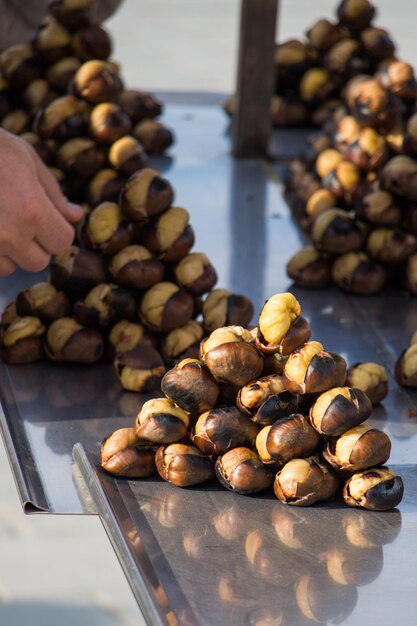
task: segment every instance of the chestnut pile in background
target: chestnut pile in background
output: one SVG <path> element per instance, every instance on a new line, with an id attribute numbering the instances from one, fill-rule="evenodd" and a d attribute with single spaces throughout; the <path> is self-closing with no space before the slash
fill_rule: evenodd
<path id="1" fill-rule="evenodd" d="M 404 387 L 417 388 L 417 330 L 411 338 L 409 346 L 404 350 L 397 360 L 395 368 L 395 376 L 398 384 Z"/>
<path id="2" fill-rule="evenodd" d="M 249 324 L 254 309 L 249 299 L 222 289 L 212 289 L 217 281 L 216 271 L 205 254 L 191 251 L 195 238 L 188 211 L 174 202 L 174 190 L 171 183 L 148 165 L 147 155 L 161 155 L 172 142 L 172 133 L 155 119 L 161 114 L 162 105 L 152 94 L 124 88 L 117 64 L 110 60 L 111 42 L 108 33 L 92 21 L 93 0 L 82 0 L 74 4 L 65 0 L 52 0 L 48 14 L 33 34 L 30 43 L 13 46 L 0 54 L 0 126 L 30 142 L 57 178 L 66 197 L 85 206 L 85 217 L 78 225 L 74 245 L 52 259 L 48 280 L 23 290 L 4 312 L 1 321 L 1 357 L 10 364 L 30 363 L 46 357 L 57 363 L 92 364 L 103 358 L 113 359 L 114 371 L 124 389 L 145 393 L 158 388 L 167 367 L 188 355 L 197 355 L 200 340 L 217 327 L 229 324 Z"/>
<path id="3" fill-rule="evenodd" d="M 402 499 L 403 485 L 401 478 L 385 465 L 390 455 L 391 441 L 385 433 L 365 423 L 372 411 L 372 401 L 379 402 L 387 394 L 387 375 L 383 367 L 373 363 L 355 364 L 348 371 L 345 360 L 339 355 L 328 351 L 317 341 L 312 341 L 309 323 L 301 314 L 300 304 L 290 292 L 275 295 L 266 302 L 259 316 L 257 327 L 251 331 L 236 325 L 218 328 L 200 343 L 200 359 L 184 359 L 163 376 L 161 387 L 165 397 L 145 402 L 132 428 L 119 429 L 103 441 L 100 456 L 101 466 L 114 475 L 135 478 L 148 477 L 157 471 L 164 480 L 181 487 L 193 486 L 216 477 L 223 486 L 240 494 L 257 493 L 272 487 L 277 498 L 284 503 L 296 506 L 305 506 L 333 498 L 341 491 L 346 505 L 381 511 L 396 507 Z"/>
<path id="4" fill-rule="evenodd" d="M 341 103 L 341 92 L 346 82 L 352 77 L 366 73 L 373 73 L 386 60 L 392 59 L 395 54 L 395 44 L 387 30 L 372 25 L 377 9 L 367 0 L 342 0 L 337 7 L 334 21 L 322 18 L 316 21 L 307 31 L 304 39 L 292 39 L 275 45 L 274 68 L 275 87 L 270 110 L 273 125 L 277 127 L 303 126 L 310 125 L 321 126 Z M 233 95 L 225 104 L 225 110 L 229 115 L 233 115 L 235 103 Z"/>

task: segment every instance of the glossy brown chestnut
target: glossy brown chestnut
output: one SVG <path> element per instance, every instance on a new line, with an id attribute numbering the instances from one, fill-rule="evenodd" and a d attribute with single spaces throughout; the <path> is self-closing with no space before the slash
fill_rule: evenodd
<path id="1" fill-rule="evenodd" d="M 25 364 L 34 362 L 39 360 L 44 356 L 43 341 L 43 336 L 45 332 L 45 328 L 41 320 L 34 316 L 27 316 L 23 317 L 17 317 L 5 326 L 2 319 L 1 348 L 1 357 L 6 363 L 13 364 Z"/>
<path id="2" fill-rule="evenodd" d="M 384 367 L 376 363 L 369 362 L 365 363 L 357 363 L 347 369 L 346 386 L 358 388 L 365 392 L 373 404 L 377 404 L 383 400 L 388 394 L 388 376 Z"/>
<path id="3" fill-rule="evenodd" d="M 156 443 L 163 443 L 167 444 L 179 441 L 186 435 L 189 423 L 189 416 L 183 409 L 177 406 L 169 398 L 157 398 L 146 401 L 135 420 L 135 428 L 137 436 L 142 439 Z"/>
<path id="4" fill-rule="evenodd" d="M 57 92 L 53 90 L 47 80 L 42 78 L 39 78 L 34 80 L 26 87 L 22 96 L 22 103 L 25 110 L 31 115 L 36 114 L 38 110 L 46 106 L 54 99 L 58 96 Z"/>
<path id="5" fill-rule="evenodd" d="M 150 345 L 142 344 L 137 347 L 117 355 L 113 362 L 113 371 L 124 389 L 141 393 L 146 393 L 159 388 L 161 380 L 166 371 L 162 358 L 157 350 Z"/>
<path id="6" fill-rule="evenodd" d="M 295 458 L 290 460 L 284 466 L 276 475 L 274 482 L 274 492 L 276 497 L 283 503 L 296 506 L 308 506 L 317 502 L 329 499 L 334 496 L 339 486 L 339 481 L 337 477 L 329 467 L 321 460 L 319 456 L 311 456 L 304 459 Z"/>
<path id="7" fill-rule="evenodd" d="M 320 19 L 307 30 L 306 34 L 311 46 L 321 52 L 324 52 L 340 40 L 343 36 L 342 31 L 338 25 L 333 23 L 326 19 Z"/>
<path id="8" fill-rule="evenodd" d="M 79 29 L 89 25 L 92 20 L 92 10 L 94 6 L 94 0 L 78 0 L 75 3 L 70 0 L 51 0 L 49 3 L 49 10 L 54 17 L 62 24 L 71 31 Z"/>
<path id="9" fill-rule="evenodd" d="M 234 294 L 225 289 L 213 289 L 208 295 L 202 305 L 203 325 L 207 332 L 211 332 L 220 327 L 234 325 L 245 327 L 249 324 L 253 316 L 254 310 L 253 304 L 246 296 L 238 294 Z"/>
<path id="10" fill-rule="evenodd" d="M 217 381 L 240 387 L 255 379 L 261 374 L 263 367 L 263 358 L 253 342 L 251 334 L 240 326 L 230 326 L 217 329 L 206 339 L 201 342 L 200 351 L 201 359 Z"/>
<path id="11" fill-rule="evenodd" d="M 250 382 L 241 388 L 238 393 L 236 400 L 237 405 L 241 411 L 251 416 L 255 415 L 258 410 L 270 396 L 283 393 L 286 389 L 284 381 L 280 375 L 269 375 Z"/>
<path id="12" fill-rule="evenodd" d="M 124 136 L 114 142 L 110 148 L 108 156 L 109 161 L 112 167 L 123 175 L 128 177 L 138 170 L 146 167 L 148 160 L 144 147 L 134 137 L 128 136 Z"/>
<path id="13" fill-rule="evenodd" d="M 216 475 L 220 483 L 226 488 L 237 493 L 244 494 L 256 493 L 264 490 L 270 487 L 273 482 L 273 474 L 272 470 L 264 465 L 257 453 L 246 447 L 239 447 L 228 451 L 224 455 L 217 458 L 215 465 L 215 469 Z"/>
<path id="14" fill-rule="evenodd" d="M 106 61 L 110 56 L 112 51 L 112 42 L 110 36 L 106 30 L 97 24 L 91 24 L 86 27 L 75 32 L 72 38 L 71 42 L 74 53 L 81 59 L 84 61 L 95 59 Z"/>
<path id="15" fill-rule="evenodd" d="M 168 262 L 177 262 L 188 254 L 194 243 L 195 239 L 194 232 L 189 223 L 189 214 L 187 210 L 181 207 L 170 207 L 162 214 L 155 218 L 148 224 L 144 228 L 141 234 L 141 240 L 144 245 L 163 261 Z"/>
<path id="16" fill-rule="evenodd" d="M 123 477 L 134 478 L 143 478 L 151 476 L 156 472 L 155 459 L 155 448 L 150 446 L 140 445 L 140 441 L 133 428 L 122 428 L 114 432 L 108 437 L 104 439 L 101 445 L 100 458 L 101 467 L 110 474 Z"/>
<path id="17" fill-rule="evenodd" d="M 115 283 L 127 287 L 138 289 L 146 289 L 157 283 L 162 281 L 164 274 L 164 266 L 157 258 L 156 260 L 145 247 L 137 245 L 131 245 L 123 248 L 112 258 L 109 264 L 109 271 Z"/>
<path id="18" fill-rule="evenodd" d="M 123 112 L 118 105 L 110 102 L 103 102 L 96 105 L 91 112 L 89 124 L 90 133 L 96 141 L 107 144 L 112 144 L 121 138 L 130 133 L 131 129 L 131 124 L 129 118 Z"/>
<path id="19" fill-rule="evenodd" d="M 10 87 L 14 89 L 22 89 L 41 74 L 41 68 L 38 60 L 35 55 L 31 45 L 25 43 L 23 44 L 16 44 L 2 51 L 0 55 L 0 65 L 2 72 L 7 80 Z"/>
<path id="20" fill-rule="evenodd" d="M 344 384 L 346 376 L 346 362 L 340 355 L 330 352 L 324 350 L 322 345 L 318 342 L 308 342 L 290 354 L 285 364 L 283 376 L 287 389 L 293 393 L 299 393 L 303 394 L 316 393 Z"/>
<path id="21" fill-rule="evenodd" d="M 409 346 L 399 357 L 395 366 L 395 376 L 398 384 L 404 387 L 417 388 L 417 342 Z"/>
<path id="22" fill-rule="evenodd" d="M 153 341 L 142 325 L 126 320 L 121 320 L 114 325 L 110 331 L 108 337 L 108 345 L 107 354 L 112 358 L 114 358 L 116 354 L 124 353 L 137 347 L 145 344 L 148 345 L 153 345 Z"/>
<path id="23" fill-rule="evenodd" d="M 132 133 L 144 148 L 149 155 L 156 156 L 161 155 L 173 144 L 174 138 L 172 131 L 160 122 L 153 119 L 144 119 L 134 126 Z"/>
<path id="24" fill-rule="evenodd" d="M 68 249 L 54 257 L 51 263 L 50 270 L 50 278 L 52 285 L 68 294 L 71 298 L 76 299 L 85 295 L 95 286 L 106 281 L 106 268 L 104 260 L 102 256 L 92 251 L 81 249 L 76 246 L 70 246 Z"/>
<path id="25" fill-rule="evenodd" d="M 166 481 L 179 487 L 187 487 L 202 483 L 214 477 L 214 469 L 212 460 L 201 452 L 197 447 L 178 443 L 159 447 L 156 454 L 156 465 L 159 475 Z"/>
<path id="26" fill-rule="evenodd" d="M 372 407 L 371 401 L 365 393 L 360 389 L 345 387 L 336 387 L 330 389 L 319 396 L 311 407 L 309 417 L 311 424 L 320 434 L 331 437 L 338 436 L 365 421 L 371 413 Z"/>
<path id="27" fill-rule="evenodd" d="M 120 77 L 107 62 L 99 60 L 88 60 L 76 71 L 72 85 L 73 94 L 92 104 L 105 103 L 111 103 L 122 89 L 122 83 Z M 126 117 L 130 128 L 130 120 Z M 117 106 L 117 110 L 123 113 Z"/>
<path id="28" fill-rule="evenodd" d="M 352 428 L 345 432 L 336 439 L 326 440 L 323 451 L 323 455 L 327 462 L 333 467 L 338 470 L 358 471 L 378 465 L 382 465 L 388 460 L 391 450 L 391 442 L 388 436 L 384 432 L 365 424 L 361 424 Z"/>
<path id="29" fill-rule="evenodd" d="M 164 394 L 194 418 L 211 409 L 216 405 L 219 394 L 219 386 L 208 370 L 203 365 L 201 362 L 195 359 L 184 359 L 164 375 L 161 384 L 161 389 Z"/>
<path id="30" fill-rule="evenodd" d="M 376 261 L 372 259 L 364 252 L 350 252 L 337 258 L 333 264 L 332 269 L 332 277 L 334 282 L 345 291 L 352 293 L 368 295 L 378 293 L 384 286 L 387 279 L 387 275 L 385 269 Z"/>
<path id="31" fill-rule="evenodd" d="M 80 137 L 86 134 L 89 116 L 89 107 L 87 103 L 71 95 L 66 95 L 55 99 L 45 108 L 39 111 L 34 121 L 34 125 L 33 130 L 41 137 L 45 139 L 51 138 L 64 141 L 74 137 Z"/>
<path id="32" fill-rule="evenodd" d="M 331 274 L 329 261 L 325 258 L 313 247 L 309 246 L 301 249 L 291 258 L 287 265 L 287 273 L 297 286 L 305 288 L 318 289 L 326 287 L 330 281 Z"/>
<path id="33" fill-rule="evenodd" d="M 369 510 L 382 511 L 389 510 L 395 507 L 401 502 L 404 490 L 404 486 L 401 477 L 396 475 L 390 468 L 384 466 L 369 469 L 353 474 L 346 482 L 343 488 L 343 497 L 345 502 L 348 506 L 364 508 Z"/>
<path id="34" fill-rule="evenodd" d="M 169 332 L 174 329 L 185 325 L 192 317 L 194 310 L 194 302 L 192 296 L 173 283 L 165 281 L 156 284 L 149 289 L 143 296 L 140 306 L 140 316 L 144 324 L 157 331 L 164 332 Z"/>
<path id="35" fill-rule="evenodd" d="M 185 288 L 195 296 L 199 296 L 210 291 L 214 286 L 217 281 L 217 273 L 206 255 L 202 253 L 195 252 L 187 255 L 181 259 L 175 268 L 175 276 L 178 284 Z"/>
<path id="36" fill-rule="evenodd" d="M 298 410 L 299 406 L 299 397 L 296 395 L 286 391 L 275 394 L 269 397 L 259 408 L 255 414 L 250 417 L 256 423 L 263 426 L 272 424 L 277 420 L 292 414 Z"/>
<path id="37" fill-rule="evenodd" d="M 21 317 L 28 316 L 33 316 L 37 317 L 44 322 L 49 322 L 61 317 L 69 316 L 71 308 L 69 300 L 65 293 L 57 290 L 54 286 L 46 282 L 42 282 L 20 292 L 16 298 L 16 309 L 17 315 Z"/>
<path id="38" fill-rule="evenodd" d="M 77 319 L 85 326 L 110 326 L 120 320 L 125 320 L 134 321 L 137 316 L 137 310 L 135 298 L 130 292 L 118 286 L 106 283 L 101 283 L 88 292 L 83 300 L 78 300 L 74 306 L 74 313 Z"/>
<path id="39" fill-rule="evenodd" d="M 319 444 L 320 438 L 318 434 L 303 415 L 298 413 L 277 419 L 272 425 L 264 427 L 260 432 L 257 438 L 256 443 L 257 450 L 260 456 L 263 461 L 269 463 L 273 462 L 277 467 L 281 468 L 290 460 L 294 458 L 303 458 L 309 456 L 315 451 Z"/>
<path id="40" fill-rule="evenodd" d="M 291 293 L 280 293 L 271 297 L 264 305 L 259 316 L 258 323 L 258 331 L 256 337 L 256 344 L 262 351 L 269 352 L 278 352 L 284 356 L 290 353 L 297 347 L 308 340 L 311 335 L 311 330 L 308 322 L 304 318 L 300 317 L 301 309 L 300 304 Z"/>
<path id="41" fill-rule="evenodd" d="M 45 77 L 51 87 L 61 93 L 63 93 L 67 91 L 68 86 L 74 77 L 81 64 L 80 60 L 77 57 L 69 56 L 59 60 L 51 66 L 46 69 L 45 73 Z"/>
<path id="42" fill-rule="evenodd" d="M 118 103 L 131 120 L 134 125 L 145 119 L 149 119 L 157 117 L 162 113 L 162 104 L 153 94 L 137 90 L 124 90 L 119 94 Z"/>
<path id="43" fill-rule="evenodd" d="M 197 358 L 199 355 L 199 345 L 203 335 L 203 330 L 200 323 L 194 320 L 189 320 L 184 326 L 173 329 L 162 339 L 161 346 L 161 351 L 166 362 L 173 362 L 187 358 Z"/>
<path id="44" fill-rule="evenodd" d="M 86 138 L 74 138 L 69 140 L 60 146 L 56 153 L 57 163 L 60 168 L 68 174 L 84 178 L 90 178 L 95 174 L 103 167 L 105 159 L 103 151 L 99 148 L 93 140 Z"/>
<path id="45" fill-rule="evenodd" d="M 219 456 L 234 448 L 242 446 L 253 447 L 259 430 L 258 426 L 251 421 L 248 416 L 244 415 L 234 406 L 220 406 L 212 409 L 201 414 L 196 423 L 194 429 L 192 436 L 193 443 L 205 454 Z"/>
<path id="46" fill-rule="evenodd" d="M 393 57 L 395 52 L 395 44 L 388 32 L 388 31 L 382 28 L 370 27 L 363 30 L 360 34 L 360 39 L 366 54 L 370 57 L 378 61 L 385 59 L 389 59 Z"/>
<path id="47" fill-rule="evenodd" d="M 174 197 L 174 192 L 172 187 L 168 180 L 160 177 L 156 171 L 149 168 L 145 168 L 130 177 L 123 189 L 120 200 L 122 211 L 128 218 L 135 222 L 147 222 L 149 218 L 166 210 L 172 202 Z"/>
<path id="48" fill-rule="evenodd" d="M 375 7 L 367 0 L 342 0 L 337 9 L 337 16 L 341 24 L 354 31 L 361 31 L 369 26 L 376 12 Z"/>
<path id="49" fill-rule="evenodd" d="M 92 179 L 89 183 L 87 195 L 89 204 L 92 208 L 106 201 L 117 202 L 125 181 L 123 177 L 111 168 L 106 168 L 99 171 Z"/>
<path id="50" fill-rule="evenodd" d="M 50 360 L 57 362 L 90 364 L 96 362 L 102 357 L 104 350 L 104 341 L 102 336 L 97 330 L 85 328 L 74 319 L 69 317 L 65 317 L 52 322 L 48 329 L 46 336 L 45 350 L 46 354 Z"/>
<path id="51" fill-rule="evenodd" d="M 41 22 L 39 26 L 32 31 L 31 40 L 32 47 L 43 63 L 48 64 L 52 64 L 61 59 L 67 56 L 71 53 L 71 37 L 69 32 L 51 15 L 46 15 Z"/>
<path id="52" fill-rule="evenodd" d="M 360 42 L 352 37 L 344 37 L 327 50 L 323 60 L 324 65 L 331 73 L 343 78 L 347 79 L 360 73 L 368 72 L 369 67 L 369 61 L 366 57 L 362 55 L 361 50 Z"/>
<path id="53" fill-rule="evenodd" d="M 115 254 L 124 249 L 132 243 L 133 238 L 133 234 L 131 226 L 122 213 L 118 204 L 114 202 L 110 202 L 106 201 L 101 203 L 85 216 L 80 232 L 80 241 L 85 247 L 102 252 L 104 254 Z"/>

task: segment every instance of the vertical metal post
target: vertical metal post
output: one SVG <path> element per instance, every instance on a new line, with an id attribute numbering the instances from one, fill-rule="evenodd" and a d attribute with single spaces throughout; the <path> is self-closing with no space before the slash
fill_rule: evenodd
<path id="1" fill-rule="evenodd" d="M 240 36 L 235 109 L 232 124 L 232 151 L 234 156 L 244 158 L 261 157 L 266 155 L 271 124 L 270 117 L 270 102 L 274 86 L 274 52 L 278 6 L 279 0 L 241 0 L 241 13 Z"/>

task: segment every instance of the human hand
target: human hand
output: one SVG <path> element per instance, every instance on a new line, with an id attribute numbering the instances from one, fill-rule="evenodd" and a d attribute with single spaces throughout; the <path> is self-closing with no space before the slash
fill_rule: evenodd
<path id="1" fill-rule="evenodd" d="M 24 140 L 0 129 L 0 276 L 9 275 L 19 267 L 28 271 L 36 272 L 44 269 L 48 264 L 52 255 L 62 251 L 72 244 L 74 236 L 74 229 L 71 223 L 81 219 L 83 212 L 82 208 L 67 201 L 63 195 L 56 180 L 39 158 L 33 148 Z"/>

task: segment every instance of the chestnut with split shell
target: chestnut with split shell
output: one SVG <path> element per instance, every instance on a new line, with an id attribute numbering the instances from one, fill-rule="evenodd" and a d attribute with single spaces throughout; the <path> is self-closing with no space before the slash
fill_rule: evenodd
<path id="1" fill-rule="evenodd" d="M 347 370 L 346 386 L 358 388 L 365 392 L 373 404 L 377 404 L 383 400 L 388 394 L 388 375 L 384 367 L 376 363 L 369 362 L 365 363 L 356 363 Z"/>
<path id="2" fill-rule="evenodd" d="M 162 358 L 158 351 L 150 345 L 143 344 L 116 356 L 113 362 L 113 369 L 123 388 L 129 391 L 144 393 L 152 391 L 158 388 L 161 380 L 166 371 Z"/>
<path id="3" fill-rule="evenodd" d="M 343 488 L 343 496 L 345 503 L 349 506 L 362 508 L 377 511 L 382 511 L 389 510 L 397 506 L 401 502 L 404 490 L 404 486 L 401 477 L 396 475 L 390 468 L 384 466 L 372 468 L 353 474 L 346 482 Z"/>
<path id="4" fill-rule="evenodd" d="M 74 319 L 69 317 L 65 317 L 53 321 L 49 327 L 46 336 L 45 351 L 49 359 L 56 362 L 89 364 L 97 362 L 102 357 L 104 350 L 104 340 L 101 334 L 97 330 L 85 328 Z"/>
<path id="5" fill-rule="evenodd" d="M 13 320 L 13 317 L 6 327 L 2 317 L 1 356 L 6 363 L 13 364 L 25 364 L 34 362 L 39 360 L 44 356 L 43 339 L 45 332 L 45 327 L 40 319 L 34 316 L 28 316 L 20 317 L 16 316 Z"/>
<path id="6" fill-rule="evenodd" d="M 156 470 L 155 463 L 155 449 L 154 447 L 141 444 L 140 440 L 137 436 L 133 428 L 123 428 L 115 431 L 108 437 L 104 439 L 101 445 L 100 456 L 100 463 L 102 468 L 109 473 L 120 477 L 137 478 L 143 478 L 148 477 L 154 474 Z"/>
<path id="7" fill-rule="evenodd" d="M 263 461 L 269 463 L 274 462 L 277 467 L 283 467 L 287 462 L 293 458 L 303 458 L 309 456 L 315 451 L 319 444 L 320 438 L 318 434 L 302 414 L 294 414 L 278 419 L 270 426 L 266 426 L 259 434 L 257 438 L 256 445 L 259 455 Z"/>
<path id="8" fill-rule="evenodd" d="M 365 393 L 360 389 L 345 387 L 335 387 L 326 391 L 319 396 L 311 407 L 309 416 L 312 426 L 321 434 L 325 436 L 334 437 L 340 435 L 355 426 L 357 426 L 366 420 L 371 413 L 372 407 L 371 401 Z"/>
<path id="9" fill-rule="evenodd" d="M 329 499 L 334 496 L 339 486 L 339 481 L 336 475 L 325 462 L 322 461 L 319 456 L 312 456 L 302 459 L 295 458 L 288 461 L 284 466 L 276 475 L 274 482 L 274 492 L 277 498 L 283 503 L 295 506 L 308 506 L 317 502 Z"/>
<path id="10" fill-rule="evenodd" d="M 346 373 L 346 362 L 340 355 L 331 352 L 325 351 L 321 343 L 313 341 L 309 342 L 292 352 L 285 363 L 283 376 L 288 391 L 301 394 L 316 393 L 344 384 Z"/>
<path id="11" fill-rule="evenodd" d="M 161 384 L 161 389 L 164 394 L 193 417 L 195 418 L 203 413 L 210 410 L 216 405 L 219 394 L 219 388 L 218 384 L 208 370 L 198 359 L 184 359 L 164 375 Z"/>
<path id="12" fill-rule="evenodd" d="M 358 471 L 378 465 L 382 465 L 387 462 L 391 451 L 391 443 L 389 438 L 384 432 L 365 424 L 361 424 L 352 428 L 345 432 L 336 439 L 331 439 L 326 441 L 323 453 L 325 459 L 331 466 L 338 470 Z"/>
<path id="13" fill-rule="evenodd" d="M 218 456 L 224 454 L 229 450 L 241 446 L 253 447 L 259 430 L 258 426 L 245 415 L 244 415 L 234 406 L 220 406 L 212 409 L 201 414 L 195 425 L 192 437 L 193 443 L 207 455 L 214 455 Z"/>
<path id="14" fill-rule="evenodd" d="M 137 436 L 142 439 L 156 443 L 162 443 L 166 444 L 176 442 L 185 437 L 189 424 L 189 417 L 187 413 L 167 398 L 157 398 L 146 401 L 135 420 L 135 428 Z"/>
<path id="15" fill-rule="evenodd" d="M 156 465 L 159 475 L 165 480 L 179 487 L 187 487 L 202 483 L 214 477 L 214 469 L 212 460 L 201 452 L 196 446 L 188 445 L 180 443 L 174 443 L 169 445 L 159 447 L 156 454 Z"/>
<path id="16" fill-rule="evenodd" d="M 240 494 L 247 494 L 256 493 L 264 490 L 271 486 L 273 482 L 273 471 L 263 464 L 257 453 L 246 447 L 240 447 L 230 450 L 216 460 L 215 467 L 216 476 L 222 485 L 228 489 Z"/>

